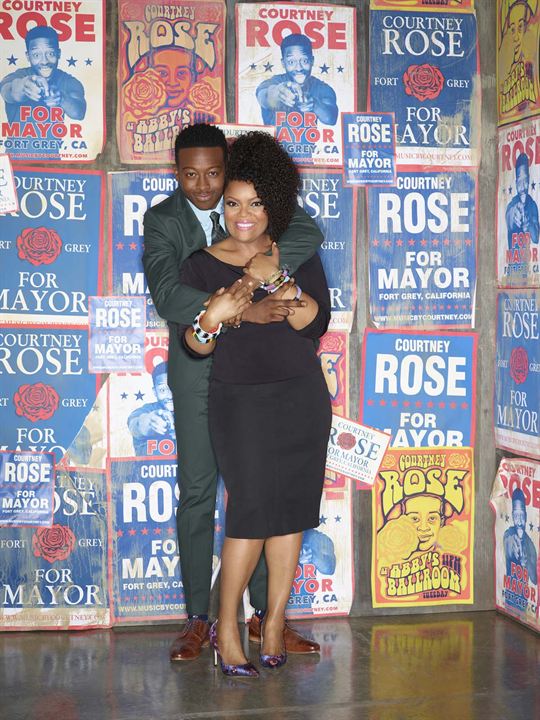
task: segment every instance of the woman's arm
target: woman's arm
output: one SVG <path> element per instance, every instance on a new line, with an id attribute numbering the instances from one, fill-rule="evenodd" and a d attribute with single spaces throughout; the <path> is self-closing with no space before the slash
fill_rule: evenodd
<path id="1" fill-rule="evenodd" d="M 285 299 L 297 298 L 305 302 L 305 306 L 296 308 L 294 315 L 290 315 L 286 318 L 291 327 L 307 337 L 317 338 L 322 336 L 327 330 L 330 319 L 330 300 L 328 287 L 324 271 L 319 256 L 316 255 L 298 269 L 294 283 L 287 283 L 281 291 Z"/>

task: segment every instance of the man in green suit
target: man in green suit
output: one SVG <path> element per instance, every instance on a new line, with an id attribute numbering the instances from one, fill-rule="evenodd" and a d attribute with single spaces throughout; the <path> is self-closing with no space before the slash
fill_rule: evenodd
<path id="1" fill-rule="evenodd" d="M 180 501 L 177 513 L 177 527 L 180 559 L 188 619 L 183 631 L 173 644 L 170 655 L 172 660 L 187 660 L 196 658 L 208 643 L 208 614 L 211 580 L 217 469 L 209 434 L 207 416 L 208 383 L 212 359 L 194 360 L 182 350 L 175 331 L 170 331 L 167 380 L 173 395 L 179 469 Z M 143 264 L 150 292 L 158 313 L 170 323 L 190 324 L 209 298 L 204 293 L 179 283 L 179 270 L 183 261 L 194 252 L 223 237 L 223 192 L 228 145 L 222 131 L 214 126 L 199 124 L 185 128 L 178 136 L 175 145 L 175 173 L 180 187 L 173 195 L 147 211 L 144 218 L 144 243 Z M 298 208 L 288 229 L 279 242 L 281 262 L 293 272 L 316 252 L 322 240 L 322 235 L 315 224 L 304 211 Z M 260 643 L 260 625 L 266 605 L 266 567 L 262 560 L 250 581 L 250 599 L 256 610 L 249 627 L 250 640 Z M 241 321 L 264 323 L 283 320 L 294 308 L 295 301 L 283 301 L 269 296 L 244 312 Z M 268 259 L 262 254 L 251 261 L 243 292 L 250 292 L 269 274 L 265 270 Z M 320 647 L 286 626 L 285 642 L 288 652 L 317 652 Z"/>

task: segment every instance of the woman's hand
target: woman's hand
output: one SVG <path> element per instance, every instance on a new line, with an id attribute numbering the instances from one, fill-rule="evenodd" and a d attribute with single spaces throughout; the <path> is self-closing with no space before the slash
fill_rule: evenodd
<path id="1" fill-rule="evenodd" d="M 279 258 L 279 249 L 275 241 L 272 245 L 271 255 L 267 255 L 263 253 L 258 253 L 249 260 L 244 268 L 244 272 L 259 282 L 259 284 L 264 283 L 279 271 L 280 267 Z"/>
<path id="2" fill-rule="evenodd" d="M 251 303 L 251 299 L 253 294 L 252 287 L 241 278 L 228 288 L 221 288 L 212 295 L 208 303 L 206 313 L 200 318 L 200 326 L 207 332 L 214 330 L 221 323 L 227 322 L 243 312 Z"/>

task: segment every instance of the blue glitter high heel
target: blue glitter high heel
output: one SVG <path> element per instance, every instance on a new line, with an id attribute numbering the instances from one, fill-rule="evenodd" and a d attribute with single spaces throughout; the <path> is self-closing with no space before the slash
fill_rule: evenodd
<path id="1" fill-rule="evenodd" d="M 217 619 L 211 626 L 209 634 L 209 640 L 214 653 L 214 666 L 217 666 L 218 660 L 223 674 L 231 677 L 254 678 L 259 678 L 259 673 L 253 664 L 249 662 L 237 665 L 224 663 L 219 650 L 217 642 Z"/>
<path id="2" fill-rule="evenodd" d="M 276 669 L 282 666 L 286 663 L 287 659 L 287 653 L 285 649 L 283 652 L 277 655 L 267 654 L 263 654 L 262 651 L 259 657 L 261 666 L 270 669 Z M 262 649 L 264 640 L 263 637 L 263 630 L 261 624 L 261 649 Z"/>

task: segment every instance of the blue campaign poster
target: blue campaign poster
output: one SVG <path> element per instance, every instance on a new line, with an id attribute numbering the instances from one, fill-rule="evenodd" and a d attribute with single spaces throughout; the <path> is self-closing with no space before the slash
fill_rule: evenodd
<path id="1" fill-rule="evenodd" d="M 31 450 L 37 452 L 53 452 L 57 463 L 77 434 L 94 403 L 96 395 L 96 377 L 88 374 L 88 330 L 24 327 L 0 327 L 0 400 L 3 422 L 0 450 Z"/>
<path id="2" fill-rule="evenodd" d="M 11 452 L 0 451 L 0 526 L 52 526 L 53 514 L 53 498 L 55 474 L 55 466 L 53 453 Z"/>
<path id="3" fill-rule="evenodd" d="M 146 326 L 149 330 L 165 328 L 166 324 L 156 312 L 147 287 L 142 264 L 143 236 L 143 219 L 145 211 L 169 196 L 177 189 L 177 182 L 172 173 L 153 171 L 130 171 L 109 173 L 109 184 L 111 200 L 110 232 L 111 244 L 111 271 L 110 286 L 111 294 L 121 296 L 146 295 Z"/>
<path id="4" fill-rule="evenodd" d="M 474 323 L 474 309 L 476 278 L 477 195 L 475 175 L 467 172 L 410 172 L 400 171 L 397 176 L 397 186 L 392 188 L 369 188 L 367 193 L 369 226 L 369 272 L 371 316 L 376 327 L 424 326 L 471 327 Z"/>
<path id="5" fill-rule="evenodd" d="M 324 241 L 319 252 L 329 285 L 332 311 L 331 329 L 350 329 L 356 301 L 356 197 L 354 189 L 344 187 L 342 172 L 333 170 L 315 170 L 301 169 L 300 174 L 300 194 L 299 201 L 309 215 L 316 221 L 324 235 Z"/>
<path id="6" fill-rule="evenodd" d="M 384 185 L 395 185 L 396 178 L 394 113 L 381 113 L 377 115 L 370 113 L 342 113 L 343 150 L 344 154 L 343 170 L 345 184 L 354 186 L 369 185 L 373 186 Z"/>
<path id="7" fill-rule="evenodd" d="M 495 396 L 494 407 L 494 419 L 496 446 L 512 452 L 540 459 L 539 409 L 540 405 L 540 290 L 536 290 L 511 290 L 498 293 Z"/>
<path id="8" fill-rule="evenodd" d="M 391 447 L 469 447 L 474 445 L 475 421 L 476 349 L 478 340 L 474 333 L 433 333 L 366 329 L 364 336 L 360 409 L 360 422 L 392 434 Z"/>
<path id="9" fill-rule="evenodd" d="M 89 372 L 103 373 L 138 371 L 144 369 L 145 313 L 146 303 L 144 297 L 91 297 L 89 305 L 89 328 L 90 332 L 89 361 Z"/>
<path id="10" fill-rule="evenodd" d="M 427 9 L 419 12 L 390 10 L 370 10 L 370 68 L 368 109 L 375 113 L 391 108 L 395 113 L 397 128 L 397 160 L 399 165 L 430 165 L 474 166 L 478 163 L 480 109 L 478 77 L 478 59 L 476 18 L 474 13 L 431 12 Z"/>
<path id="11" fill-rule="evenodd" d="M 68 171 L 47 169 L 15 168 L 15 179 L 20 211 L 3 216 L 0 250 L 3 283 L 0 293 L 0 322 L 63 324 L 86 326 L 88 313 L 87 296 L 101 294 L 102 282 L 102 224 L 103 192 L 102 173 L 95 171 Z"/>

